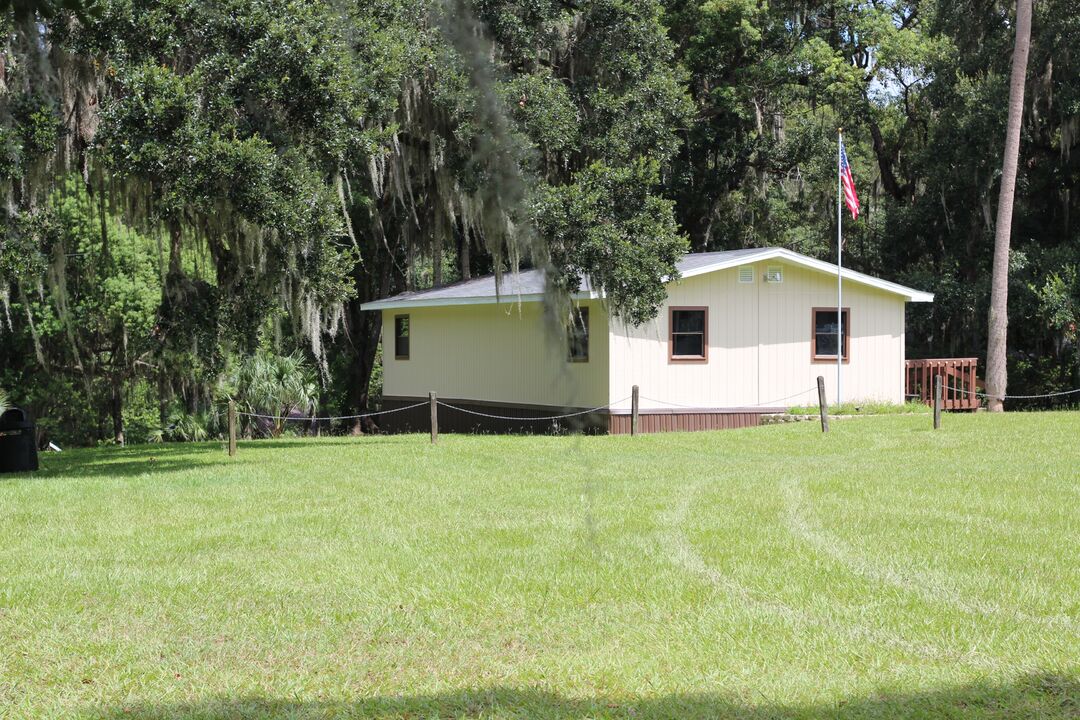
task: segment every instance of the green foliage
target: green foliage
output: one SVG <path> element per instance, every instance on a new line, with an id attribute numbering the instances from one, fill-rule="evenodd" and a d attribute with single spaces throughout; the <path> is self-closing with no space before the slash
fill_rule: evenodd
<path id="1" fill-rule="evenodd" d="M 108 57 L 100 125 L 94 138 L 98 157 L 116 178 L 122 178 L 150 209 L 147 220 L 165 228 L 170 236 L 162 330 L 168 350 L 181 353 L 195 347 L 211 367 L 217 367 L 226 345 L 234 343 L 250 351 L 258 342 L 258 332 L 283 303 L 327 313 L 356 293 L 350 275 L 359 258 L 345 228 L 334 179 L 370 141 L 361 113 L 369 104 L 337 10 L 328 4 L 281 0 L 264 2 L 188 3 L 179 8 L 163 0 L 115 0 L 106 4 L 98 22 L 68 34 L 67 43 L 75 52 Z M 187 275 L 184 259 L 205 249 L 213 267 L 212 288 Z M 304 321 L 297 330 L 317 334 L 322 324 Z"/>
<path id="2" fill-rule="evenodd" d="M 211 437 L 212 427 L 214 419 L 209 412 L 197 412 L 193 413 L 177 409 L 169 415 L 164 434 L 166 439 L 183 442 L 201 442 Z M 156 441 L 156 436 L 151 439 Z"/>
<path id="3" fill-rule="evenodd" d="M 53 18 L 65 11 L 73 13 L 84 21 L 88 21 L 100 13 L 101 5 L 100 0 L 0 0 L 0 13 L 6 13 L 11 12 L 16 19 L 22 21 L 32 21 L 39 16 L 45 18 Z"/>
<path id="4" fill-rule="evenodd" d="M 318 406 L 319 390 L 314 371 L 300 354 L 279 355 L 264 351 L 260 351 L 241 361 L 232 376 L 227 381 L 226 393 L 237 401 L 239 407 L 245 412 L 273 417 L 269 433 L 274 437 L 280 436 L 285 428 L 287 419 L 294 413 L 312 415 Z M 253 418 L 246 423 L 251 430 L 256 429 L 262 424 Z"/>
<path id="5" fill-rule="evenodd" d="M 166 434 L 161 422 L 157 393 L 152 384 L 145 379 L 138 379 L 126 388 L 123 410 L 123 425 L 126 444 L 156 443 L 164 440 Z"/>
<path id="6" fill-rule="evenodd" d="M 59 136 L 60 124 L 54 102 L 36 90 L 15 95 L 10 102 L 10 110 L 14 127 L 17 129 L 21 152 L 31 157 L 39 157 L 53 151 Z"/>
<path id="7" fill-rule="evenodd" d="M 628 167 L 614 168 L 596 162 L 577 175 L 572 184 L 551 188 L 537 206 L 536 213 L 541 232 L 550 239 L 553 260 L 556 266 L 567 271 L 556 280 L 569 292 L 578 291 L 578 277 L 588 274 L 594 285 L 609 290 L 609 303 L 615 314 L 636 325 L 653 318 L 666 297 L 666 291 L 656 278 L 677 278 L 676 263 L 687 250 L 687 239 L 680 234 L 672 216 L 672 202 L 652 195 L 651 190 L 658 181 L 658 164 L 654 161 L 641 160 Z"/>
<path id="8" fill-rule="evenodd" d="M 0 415 L 1 415 L 13 406 L 7 393 L 0 387 Z"/>
<path id="9" fill-rule="evenodd" d="M 1074 344 L 1077 340 L 1077 325 L 1080 320 L 1080 276 L 1076 265 L 1066 265 L 1059 271 L 1052 271 L 1041 286 L 1029 288 L 1039 302 L 1040 317 L 1045 318 L 1050 328 L 1062 334 L 1063 339 Z"/>
<path id="10" fill-rule="evenodd" d="M 926 1 L 762 3 L 755 0 L 383 0 L 373 3 L 211 0 L 23 0 L 4 4 L 4 88 L 0 106 L 0 381 L 66 439 L 80 442 L 160 436 L 170 407 L 206 413 L 222 376 L 260 347 L 285 356 L 303 347 L 323 399 L 350 415 L 377 397 L 377 321 L 358 309 L 362 301 L 522 264 L 552 267 L 558 303 L 584 274 L 623 319 L 636 324 L 654 316 L 679 252 L 771 245 L 832 260 L 836 251 L 835 131 L 842 124 L 864 210 L 858 222 L 844 221 L 848 266 L 935 292 L 936 303 L 909 309 L 907 356 L 977 356 L 985 345 L 989 268 L 1012 36 L 1011 3 Z M 1037 5 L 1014 230 L 1011 343 L 1014 393 L 1080 386 L 1080 354 L 1077 350 L 1080 145 L 1080 13 L 1072 0 L 1045 0 Z M 61 409 L 48 393 L 66 392 L 72 407 Z"/>

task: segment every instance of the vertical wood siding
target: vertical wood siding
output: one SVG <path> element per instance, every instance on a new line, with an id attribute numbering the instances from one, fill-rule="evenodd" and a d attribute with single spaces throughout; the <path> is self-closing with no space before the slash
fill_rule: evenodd
<path id="1" fill-rule="evenodd" d="M 829 398 L 836 398 L 836 364 L 811 361 L 811 309 L 836 305 L 836 277 L 790 264 L 773 261 L 754 265 L 754 283 L 739 284 L 737 268 L 692 277 L 669 286 L 669 305 L 709 305 L 709 363 L 683 364 L 669 361 L 666 351 L 668 331 L 667 312 L 640 328 L 630 328 L 617 321 L 612 322 L 610 396 L 613 401 L 623 398 L 634 384 L 640 385 L 642 409 L 670 407 L 651 401 L 655 399 L 696 408 L 731 408 L 771 404 L 785 406 L 814 403 L 816 376 L 824 375 Z M 878 290 L 846 281 L 843 304 L 851 309 L 851 361 L 844 366 L 843 399 L 902 402 L 904 373 L 904 299 Z M 767 264 L 783 266 L 783 283 L 765 283 L 763 278 Z M 620 403 L 618 409 L 627 409 L 630 403 Z"/>

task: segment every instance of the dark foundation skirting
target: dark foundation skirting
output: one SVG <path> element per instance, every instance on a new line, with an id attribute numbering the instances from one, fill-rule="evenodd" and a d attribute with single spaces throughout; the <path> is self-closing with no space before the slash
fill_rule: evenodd
<path id="1" fill-rule="evenodd" d="M 675 432 L 684 431 L 690 432 L 755 427 L 761 424 L 761 416 L 765 415 L 785 412 L 785 408 L 695 408 L 690 409 L 656 410 L 640 410 L 639 415 L 639 433 Z M 608 416 L 609 425 L 608 430 L 609 434 L 629 434 L 631 430 L 631 415 L 629 411 L 615 411 Z"/>
<path id="2" fill-rule="evenodd" d="M 574 433 L 597 434 L 630 434 L 631 420 L 629 411 L 600 411 L 557 420 L 537 420 L 533 419 L 580 412 L 583 408 L 520 405 L 445 398 L 443 402 L 461 409 L 482 413 L 486 416 L 475 415 L 441 405 L 438 409 L 439 431 L 447 433 L 497 434 L 551 434 Z M 639 432 L 644 433 L 687 431 L 706 431 L 760 426 L 762 415 L 784 412 L 786 408 L 693 408 L 695 409 L 643 410 L 639 413 Z M 425 405 L 377 417 L 376 422 L 381 431 L 389 433 L 425 433 L 430 431 L 430 407 Z M 425 402 L 427 397 L 383 397 L 382 410 L 391 410 Z"/>

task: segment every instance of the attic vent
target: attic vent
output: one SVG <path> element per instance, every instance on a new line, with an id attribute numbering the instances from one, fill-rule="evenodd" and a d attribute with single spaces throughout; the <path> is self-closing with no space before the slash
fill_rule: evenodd
<path id="1" fill-rule="evenodd" d="M 753 266 L 746 265 L 739 268 L 738 283 L 751 284 L 754 282 L 754 270 Z"/>
<path id="2" fill-rule="evenodd" d="M 782 283 L 783 279 L 782 266 L 768 266 L 765 273 L 765 281 L 768 283 Z"/>

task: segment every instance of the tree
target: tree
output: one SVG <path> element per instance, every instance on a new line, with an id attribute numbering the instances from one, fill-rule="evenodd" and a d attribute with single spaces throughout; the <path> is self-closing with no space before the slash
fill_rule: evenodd
<path id="1" fill-rule="evenodd" d="M 1007 385 L 1007 352 L 1009 263 L 1016 175 L 1018 163 L 1028 58 L 1030 46 L 1032 11 L 1032 0 L 1017 0 L 1016 13 L 1016 32 L 1009 89 L 1008 118 L 996 221 L 990 307 L 988 321 L 988 338 L 986 384 L 989 411 L 1002 412 Z"/>
<path id="2" fill-rule="evenodd" d="M 391 115 L 372 114 L 369 124 L 383 140 L 360 155 L 347 175 L 369 196 L 349 206 L 364 262 L 355 275 L 358 294 L 346 311 L 348 334 L 338 342 L 347 354 L 349 411 L 366 410 L 368 386 L 381 328 L 376 314 L 359 311 L 362 302 L 411 288 L 532 266 L 551 270 L 552 294 L 561 304 L 582 272 L 611 299 L 614 311 L 635 323 L 656 315 L 663 279 L 677 274 L 674 264 L 687 242 L 674 220 L 674 205 L 664 198 L 662 182 L 681 143 L 680 134 L 691 109 L 664 25 L 659 0 L 599 0 L 582 4 L 558 0 L 394 1 L 359 5 L 352 14 L 354 48 L 374 87 L 398 89 Z M 641 201 L 637 208 L 627 208 L 624 197 Z M 644 228 L 660 230 L 644 241 Z"/>

